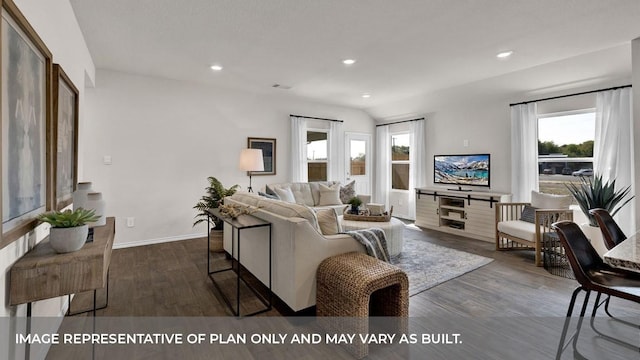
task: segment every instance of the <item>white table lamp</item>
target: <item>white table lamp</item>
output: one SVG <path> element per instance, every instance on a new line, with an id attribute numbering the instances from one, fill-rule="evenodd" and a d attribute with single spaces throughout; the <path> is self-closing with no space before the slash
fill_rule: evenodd
<path id="1" fill-rule="evenodd" d="M 255 171 L 264 171 L 264 167 L 262 151 L 261 149 L 243 149 L 240 155 L 239 168 L 243 171 L 247 171 L 250 179 L 248 190 L 250 192 L 252 192 L 251 180 L 252 172 Z"/>

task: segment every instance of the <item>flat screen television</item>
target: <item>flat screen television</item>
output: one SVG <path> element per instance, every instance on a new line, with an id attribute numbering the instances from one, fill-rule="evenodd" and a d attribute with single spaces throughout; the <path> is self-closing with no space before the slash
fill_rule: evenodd
<path id="1" fill-rule="evenodd" d="M 479 186 L 490 187 L 490 154 L 469 154 L 465 155 L 434 155 L 434 184 L 438 184 L 455 185 L 459 187 L 455 190 L 463 190 L 461 186 Z"/>

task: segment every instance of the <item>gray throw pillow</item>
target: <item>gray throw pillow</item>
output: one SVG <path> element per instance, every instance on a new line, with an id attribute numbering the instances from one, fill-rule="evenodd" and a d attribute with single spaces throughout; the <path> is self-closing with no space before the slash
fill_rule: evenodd
<path id="1" fill-rule="evenodd" d="M 520 220 L 531 223 L 535 223 L 535 212 L 537 208 L 529 205 L 525 205 L 521 214 L 521 216 Z"/>
<path id="2" fill-rule="evenodd" d="M 262 192 L 259 191 L 258 194 L 259 195 L 270 199 L 279 200 L 278 196 L 269 194 Z"/>
<path id="3" fill-rule="evenodd" d="M 356 196 L 355 185 L 355 180 L 354 180 L 344 186 L 340 186 L 340 199 L 343 204 L 348 204 L 351 199 Z"/>

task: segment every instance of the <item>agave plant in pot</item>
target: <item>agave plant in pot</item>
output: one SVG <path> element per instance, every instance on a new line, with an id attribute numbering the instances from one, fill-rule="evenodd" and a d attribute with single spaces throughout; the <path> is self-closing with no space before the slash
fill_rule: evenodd
<path id="1" fill-rule="evenodd" d="M 227 189 L 223 185 L 216 177 L 208 177 L 209 186 L 205 188 L 205 193 L 194 207 L 198 212 L 195 217 L 196 219 L 192 226 L 208 221 L 209 211 L 217 208 L 222 204 L 224 197 L 233 195 L 237 190 L 239 186 L 237 184 Z M 212 242 L 211 250 L 222 250 L 222 231 L 224 222 L 220 218 L 213 217 L 213 229 L 207 229 L 210 233 L 210 238 Z"/>
<path id="2" fill-rule="evenodd" d="M 581 225 L 583 231 L 591 241 L 592 244 L 599 254 L 604 254 L 607 250 L 602 239 L 602 234 L 594 217 L 589 212 L 589 210 L 599 208 L 605 209 L 613 216 L 624 206 L 632 200 L 633 196 L 628 196 L 631 190 L 630 186 L 616 191 L 616 180 L 607 181 L 603 181 L 602 175 L 595 174 L 592 179 L 589 177 L 581 177 L 579 184 L 573 183 L 564 184 L 573 196 L 588 220 L 588 224 Z"/>
<path id="3" fill-rule="evenodd" d="M 58 253 L 66 253 L 76 251 L 82 248 L 86 241 L 89 229 L 87 223 L 96 222 L 100 217 L 95 215 L 95 210 L 88 210 L 81 208 L 72 210 L 57 211 L 41 214 L 38 219 L 51 225 L 49 239 L 51 247 Z"/>

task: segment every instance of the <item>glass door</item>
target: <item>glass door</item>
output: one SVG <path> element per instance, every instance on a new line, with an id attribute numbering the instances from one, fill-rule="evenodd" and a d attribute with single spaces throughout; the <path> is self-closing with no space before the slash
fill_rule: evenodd
<path id="1" fill-rule="evenodd" d="M 345 146 L 346 163 L 345 166 L 346 182 L 356 181 L 355 185 L 356 193 L 371 195 L 371 182 L 372 178 L 371 173 L 371 135 L 359 133 L 346 133 Z"/>

